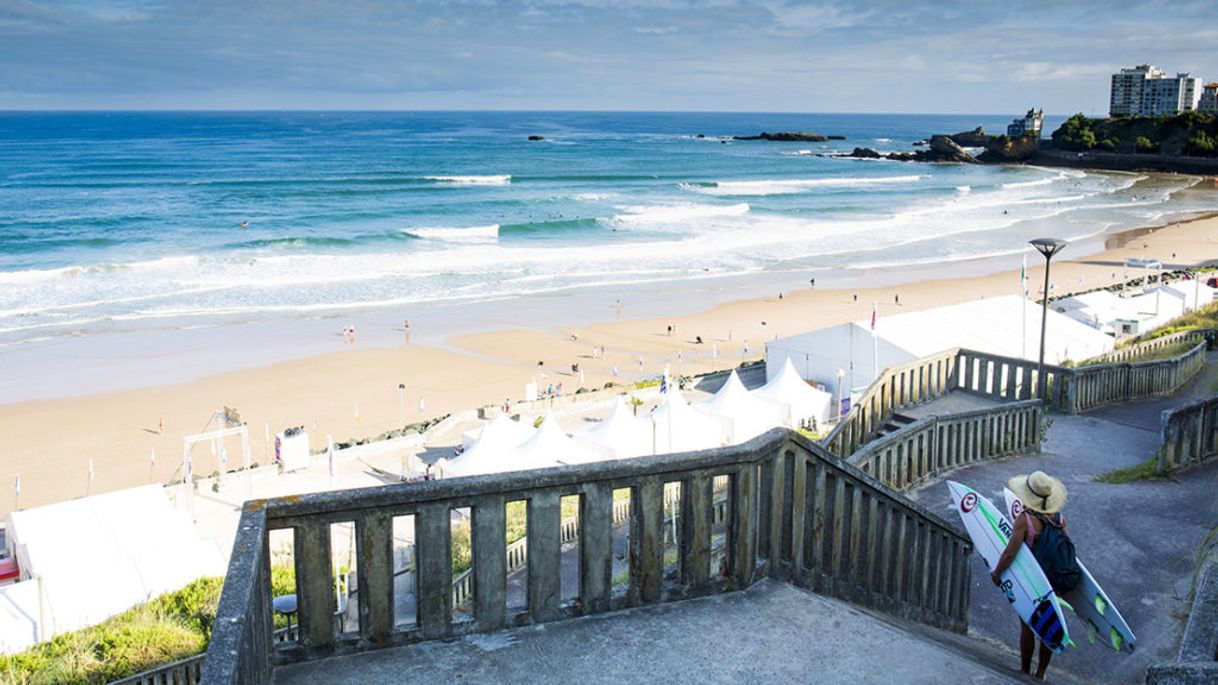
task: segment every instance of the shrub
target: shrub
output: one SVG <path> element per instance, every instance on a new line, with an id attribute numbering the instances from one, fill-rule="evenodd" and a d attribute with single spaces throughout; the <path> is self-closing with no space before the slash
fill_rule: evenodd
<path id="1" fill-rule="evenodd" d="M 1119 142 L 1117 139 L 1109 137 L 1110 138 L 1106 138 L 1099 143 L 1100 148 L 1106 151 L 1116 151 Z"/>
<path id="2" fill-rule="evenodd" d="M 1137 152 L 1150 153 L 1156 152 L 1158 148 L 1158 145 L 1145 136 L 1138 136 L 1135 142 L 1135 148 Z"/>

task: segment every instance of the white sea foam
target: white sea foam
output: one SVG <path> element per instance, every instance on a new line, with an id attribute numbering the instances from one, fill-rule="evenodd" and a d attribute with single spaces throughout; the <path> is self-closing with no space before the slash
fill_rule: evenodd
<path id="1" fill-rule="evenodd" d="M 966 194 L 972 191 L 971 186 L 967 185 L 960 186 L 956 186 L 957 192 L 961 194 Z"/>
<path id="2" fill-rule="evenodd" d="M 877 142 L 884 143 L 888 143 L 892 142 L 892 138 L 875 138 L 874 141 Z"/>
<path id="3" fill-rule="evenodd" d="M 924 177 L 918 175 L 905 175 L 886 177 L 845 177 L 806 179 L 781 179 L 757 181 L 729 181 L 717 182 L 712 185 L 680 184 L 683 189 L 711 195 L 740 196 L 760 196 L 801 193 L 817 188 L 838 188 L 861 187 L 876 185 L 891 185 L 916 183 Z"/>
<path id="4" fill-rule="evenodd" d="M 455 242 L 495 242 L 499 236 L 499 224 L 485 226 L 463 227 L 423 227 L 404 229 L 402 233 L 419 238 Z"/>
<path id="5" fill-rule="evenodd" d="M 746 203 L 727 205 L 704 205 L 685 204 L 636 206 L 623 208 L 624 214 L 616 215 L 610 220 L 617 223 L 640 225 L 659 223 L 671 223 L 710 218 L 739 216 L 750 212 L 750 206 Z"/>
<path id="6" fill-rule="evenodd" d="M 440 183 L 446 183 L 468 185 L 507 185 L 511 183 L 512 176 L 508 175 L 468 175 L 464 176 L 425 176 L 424 179 Z"/>

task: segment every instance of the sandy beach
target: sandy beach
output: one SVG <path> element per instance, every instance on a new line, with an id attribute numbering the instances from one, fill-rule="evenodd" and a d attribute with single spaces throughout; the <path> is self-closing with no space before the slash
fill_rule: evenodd
<path id="1" fill-rule="evenodd" d="M 522 398 L 527 382 L 558 386 L 567 394 L 581 386 L 577 363 L 587 388 L 656 375 L 668 364 L 676 374 L 698 374 L 762 357 L 766 340 L 848 321 L 868 319 L 874 301 L 881 317 L 983 297 L 1018 293 L 1019 257 L 1011 256 L 989 275 L 935 278 L 865 289 L 802 289 L 758 299 L 726 303 L 695 314 L 660 318 L 631 318 L 629 300 L 618 315 L 608 294 L 603 321 L 573 328 L 555 320 L 551 329 L 511 329 L 462 334 L 447 340 L 443 348 L 413 342 L 382 349 L 349 345 L 338 352 L 217 375 L 186 383 L 0 406 L 0 485 L 0 513 L 174 477 L 182 462 L 182 437 L 202 430 L 212 412 L 224 406 L 235 408 L 249 425 L 253 461 L 264 465 L 270 460 L 264 432 L 300 424 L 310 431 L 313 448 L 323 448 L 328 434 L 338 441 L 368 436 L 457 410 Z M 1072 255 L 1069 247 L 1053 265 L 1054 294 L 1091 289 L 1123 279 L 1127 258 L 1159 258 L 1168 269 L 1196 267 L 1218 261 L 1218 218 L 1211 217 L 1108 236 L 1105 250 L 1087 255 Z M 216 471 L 219 459 L 201 445 L 193 453 L 198 475 Z M 1043 279 L 1043 260 L 1029 254 L 1029 281 L 1034 294 Z M 229 443 L 229 468 L 240 466 L 240 453 Z M 877 274 L 876 281 L 901 281 L 901 274 Z M 12 484 L 21 476 L 20 499 Z M 956 264 L 943 271 L 959 272 Z"/>

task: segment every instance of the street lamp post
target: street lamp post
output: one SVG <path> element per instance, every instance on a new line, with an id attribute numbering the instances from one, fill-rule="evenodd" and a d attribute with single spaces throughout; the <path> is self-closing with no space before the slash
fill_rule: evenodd
<path id="1" fill-rule="evenodd" d="M 1037 395 L 1043 400 L 1045 396 L 1045 384 L 1043 380 L 1043 373 L 1046 339 L 1047 313 L 1049 297 L 1050 279 L 1050 262 L 1053 256 L 1066 246 L 1066 241 L 1054 238 L 1039 238 L 1029 241 L 1046 259 L 1045 273 L 1042 304 L 1042 321 L 1039 354 L 1036 379 L 1037 385 Z"/>

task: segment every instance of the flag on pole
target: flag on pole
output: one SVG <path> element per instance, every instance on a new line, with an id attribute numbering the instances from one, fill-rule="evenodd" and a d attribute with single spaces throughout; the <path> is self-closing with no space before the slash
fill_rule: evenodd
<path id="1" fill-rule="evenodd" d="M 155 448 L 152 447 L 150 457 L 150 467 L 155 468 L 157 462 L 156 459 L 156 455 Z"/>
<path id="2" fill-rule="evenodd" d="M 418 405 L 418 411 L 421 415 L 424 412 L 426 407 L 425 402 L 425 398 L 420 397 Z"/>
<path id="3" fill-rule="evenodd" d="M 1020 272 L 1020 286 L 1026 299 L 1028 293 L 1027 286 L 1027 254 L 1023 255 Z"/>
<path id="4" fill-rule="evenodd" d="M 21 493 L 21 478 L 18 473 L 15 478 L 15 494 L 19 497 Z"/>
<path id="5" fill-rule="evenodd" d="M 327 454 L 329 473 L 330 477 L 335 475 L 335 457 L 333 440 L 331 435 L 327 435 L 327 439 L 328 445 L 327 450 Z"/>
<path id="6" fill-rule="evenodd" d="M 94 461 L 91 457 L 88 462 L 88 475 L 90 482 L 93 481 L 95 469 L 94 468 Z"/>
<path id="7" fill-rule="evenodd" d="M 873 309 L 871 319 L 870 327 L 872 331 L 875 331 L 877 327 L 877 323 L 878 313 L 877 304 L 873 301 Z"/>

